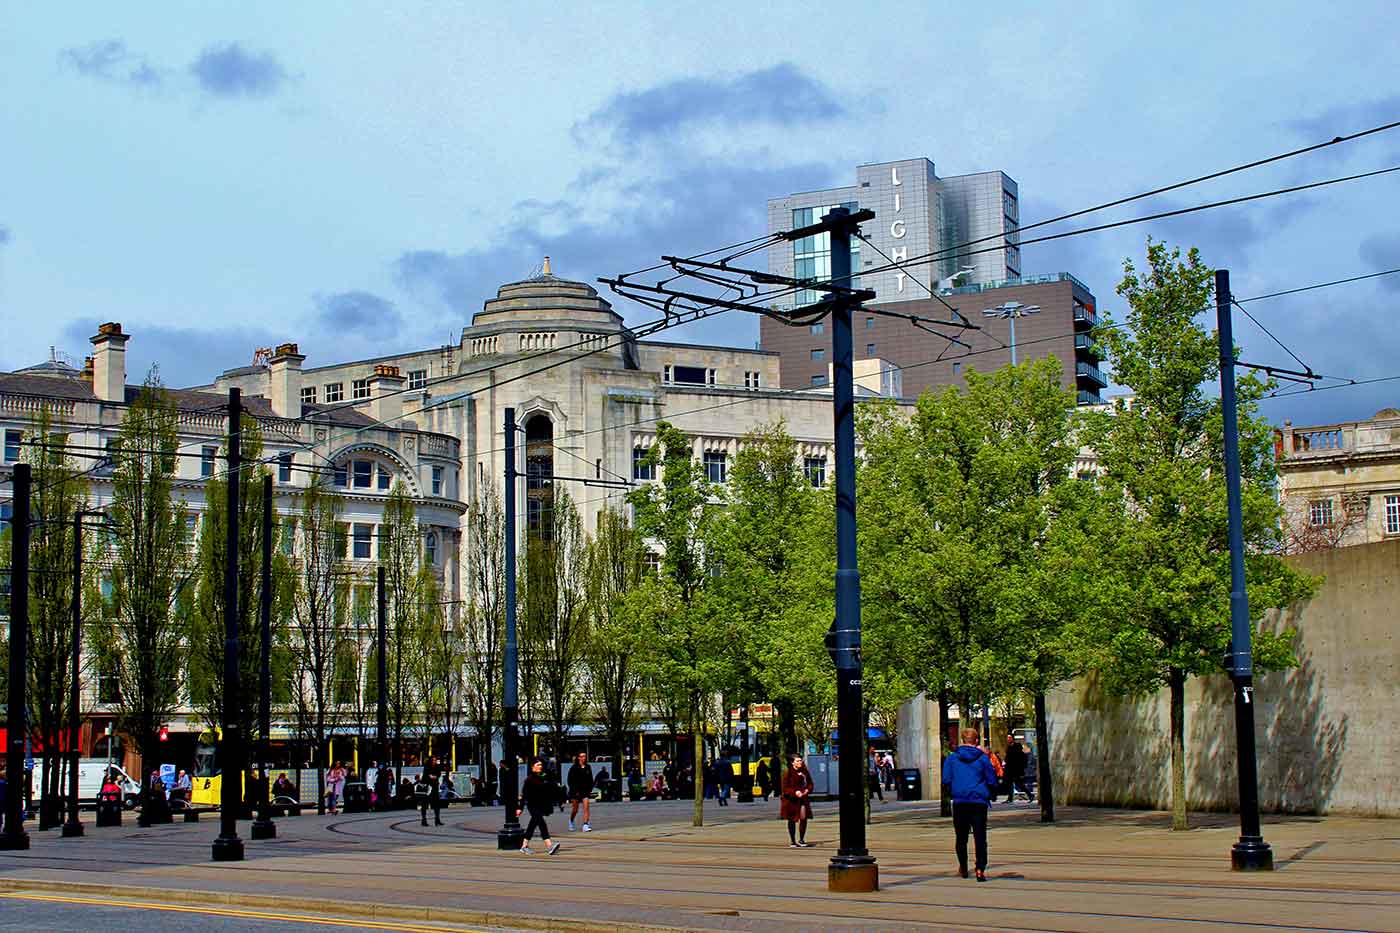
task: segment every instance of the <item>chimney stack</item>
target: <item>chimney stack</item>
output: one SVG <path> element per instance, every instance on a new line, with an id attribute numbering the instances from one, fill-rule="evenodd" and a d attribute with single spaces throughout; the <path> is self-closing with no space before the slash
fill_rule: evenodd
<path id="1" fill-rule="evenodd" d="M 405 381 L 398 366 L 380 364 L 375 366 L 373 374 L 369 380 L 371 397 L 369 414 L 375 421 L 391 428 L 402 418 L 403 408 L 403 395 L 401 390 Z"/>
<path id="2" fill-rule="evenodd" d="M 123 334 L 120 323 L 109 322 L 100 325 L 98 334 L 89 339 L 94 346 L 93 361 L 93 383 L 94 393 L 99 400 L 105 401 L 124 402 L 126 381 L 125 348 L 129 335 Z"/>
<path id="3" fill-rule="evenodd" d="M 298 345 L 294 343 L 284 343 L 276 347 L 269 362 L 269 378 L 270 384 L 269 399 L 274 415 L 289 419 L 299 419 L 302 415 L 302 402 L 301 398 L 302 378 L 301 366 L 306 357 L 298 353 Z"/>
<path id="4" fill-rule="evenodd" d="M 89 356 L 84 359 L 84 366 L 80 378 L 90 386 L 94 384 L 94 358 Z"/>

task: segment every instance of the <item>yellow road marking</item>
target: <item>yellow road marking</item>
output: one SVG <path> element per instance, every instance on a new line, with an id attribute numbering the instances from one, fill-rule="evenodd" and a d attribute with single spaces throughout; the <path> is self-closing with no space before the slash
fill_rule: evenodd
<path id="1" fill-rule="evenodd" d="M 364 929 L 395 931 L 401 933 L 487 933 L 484 931 L 457 927 L 425 926 L 362 918 L 336 918 L 321 916 L 289 914 L 227 908 L 170 905 L 138 901 L 124 901 L 37 894 L 0 892 L 0 898 L 93 906 L 156 910 L 246 919 L 270 920 L 330 926 L 357 927 Z"/>

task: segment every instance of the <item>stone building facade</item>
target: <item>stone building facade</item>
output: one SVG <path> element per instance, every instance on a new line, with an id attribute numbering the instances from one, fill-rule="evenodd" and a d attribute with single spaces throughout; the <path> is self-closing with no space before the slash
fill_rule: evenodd
<path id="1" fill-rule="evenodd" d="M 1400 409 L 1386 407 L 1367 420 L 1324 425 L 1296 426 L 1289 422 L 1277 433 L 1275 447 L 1280 499 L 1285 509 L 1285 530 L 1288 548 L 1296 553 L 1400 538 Z"/>

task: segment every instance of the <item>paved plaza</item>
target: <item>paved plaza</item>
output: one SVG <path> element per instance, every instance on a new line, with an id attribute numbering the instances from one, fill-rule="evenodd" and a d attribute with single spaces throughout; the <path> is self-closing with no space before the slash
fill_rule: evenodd
<path id="1" fill-rule="evenodd" d="M 494 841 L 502 810 L 451 807 L 442 828 L 420 826 L 415 812 L 281 818 L 277 840 L 254 843 L 241 823 L 248 857 L 243 863 L 210 862 L 217 820 L 139 829 L 130 818 L 120 830 L 91 826 L 81 839 L 61 839 L 57 831 L 32 832 L 29 852 L 0 854 L 0 915 L 18 923 L 24 903 L 53 912 L 52 903 L 15 899 L 21 893 L 93 900 L 93 912 L 115 900 L 260 912 L 294 912 L 355 918 L 368 929 L 511 928 L 578 930 L 1008 929 L 1070 931 L 1157 931 L 1223 929 L 1400 931 L 1400 822 L 1349 818 L 1269 817 L 1264 826 L 1279 866 L 1274 873 L 1238 875 L 1227 868 L 1237 826 L 1232 815 L 1196 815 L 1192 832 L 1171 833 L 1167 813 L 1064 807 L 1056 825 L 1038 823 L 1038 811 L 1024 804 L 992 808 L 990 884 L 979 884 L 956 876 L 950 820 L 938 817 L 936 803 L 877 803 L 869 843 L 880 864 L 881 891 L 839 896 L 826 891 L 826 865 L 838 841 L 834 803 L 818 803 L 807 849 L 790 850 L 774 802 L 706 809 L 707 826 L 691 828 L 689 801 L 598 805 L 591 834 L 570 833 L 561 813 L 550 820 L 563 849 L 555 856 L 498 852 Z M 157 924 L 133 919 L 130 929 L 165 929 Z M 86 926 L 122 930 L 104 920 Z"/>

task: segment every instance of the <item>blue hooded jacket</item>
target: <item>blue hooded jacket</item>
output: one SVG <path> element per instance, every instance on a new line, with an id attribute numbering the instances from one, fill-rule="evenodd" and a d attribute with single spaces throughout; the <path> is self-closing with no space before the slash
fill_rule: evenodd
<path id="1" fill-rule="evenodd" d="M 955 803 L 970 803 L 989 804 L 991 790 L 998 782 L 995 769 L 987 755 L 978 746 L 962 745 L 944 760 L 942 771 L 942 783 L 951 787 L 952 798 Z"/>

